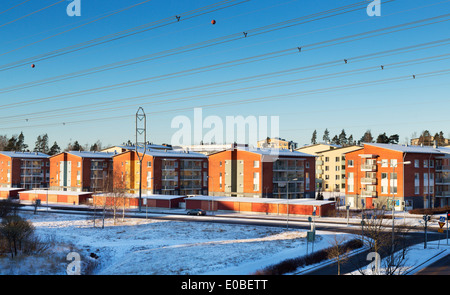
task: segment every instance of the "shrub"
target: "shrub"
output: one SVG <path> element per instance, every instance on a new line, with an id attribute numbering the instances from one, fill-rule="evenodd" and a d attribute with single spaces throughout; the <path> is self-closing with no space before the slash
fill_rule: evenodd
<path id="1" fill-rule="evenodd" d="M 318 263 L 328 259 L 328 253 L 331 248 L 326 248 L 307 255 L 295 258 L 285 260 L 277 264 L 269 266 L 261 270 L 256 271 L 253 275 L 282 275 L 286 273 L 292 272 L 301 267 L 310 265 Z M 358 239 L 354 239 L 347 242 L 343 245 L 345 251 L 349 251 L 357 249 L 363 247 L 363 242 Z"/>

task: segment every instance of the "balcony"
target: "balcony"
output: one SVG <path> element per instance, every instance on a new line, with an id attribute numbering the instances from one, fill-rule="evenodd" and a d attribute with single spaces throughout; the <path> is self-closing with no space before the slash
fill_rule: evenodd
<path id="1" fill-rule="evenodd" d="M 362 191 L 361 194 L 362 197 L 377 197 L 377 192 L 375 191 Z"/>
<path id="2" fill-rule="evenodd" d="M 439 191 L 441 192 L 437 192 L 435 193 L 436 197 L 450 197 L 450 191 Z"/>
<path id="3" fill-rule="evenodd" d="M 436 185 L 450 185 L 450 179 L 448 178 L 436 178 Z"/>
<path id="4" fill-rule="evenodd" d="M 435 171 L 448 172 L 450 172 L 450 165 L 437 165 L 435 169 Z"/>
<path id="5" fill-rule="evenodd" d="M 370 172 L 376 172 L 377 170 L 377 165 L 369 164 L 365 164 L 361 165 L 361 171 Z"/>
<path id="6" fill-rule="evenodd" d="M 375 178 L 361 178 L 361 184 L 372 185 L 376 185 L 377 183 L 377 179 Z"/>
<path id="7" fill-rule="evenodd" d="M 274 165 L 273 167 L 273 171 L 304 171 L 304 166 L 296 166 L 278 165 Z"/>

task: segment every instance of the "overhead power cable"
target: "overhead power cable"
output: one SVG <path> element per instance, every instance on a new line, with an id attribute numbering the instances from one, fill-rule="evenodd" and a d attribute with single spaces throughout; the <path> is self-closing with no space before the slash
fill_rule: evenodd
<path id="1" fill-rule="evenodd" d="M 181 89 L 150 94 L 133 97 L 129 97 L 101 104 L 100 103 L 77 107 L 68 107 L 50 110 L 51 115 L 43 114 L 40 112 L 1 117 L 1 119 L 9 122 L 22 121 L 24 117 L 35 120 L 60 117 L 66 117 L 69 115 L 84 115 L 88 113 L 101 112 L 122 111 L 127 108 L 134 108 L 140 105 L 164 104 L 199 99 L 210 98 L 230 94 L 241 93 L 256 90 L 277 87 L 281 87 L 289 85 L 297 85 L 301 83 L 313 82 L 326 79 L 343 77 L 352 75 L 379 71 L 380 65 L 368 67 L 315 76 L 268 83 L 253 86 L 214 92 L 181 97 L 182 98 L 169 99 L 165 96 L 180 93 L 186 93 L 189 88 Z M 434 62 L 449 59 L 450 53 L 432 56 L 387 64 L 383 65 L 387 70 L 429 62 Z M 124 105 L 115 106 L 107 108 L 88 110 L 83 110 L 83 108 L 94 106 L 113 104 L 119 102 L 124 102 Z M 160 101 L 142 102 L 132 105 L 130 101 L 138 99 L 143 100 L 158 97 L 166 97 Z M 19 117 L 16 121 L 11 119 Z M 35 113 L 39 116 L 32 117 Z M 70 112 L 61 113 L 66 110 Z"/>

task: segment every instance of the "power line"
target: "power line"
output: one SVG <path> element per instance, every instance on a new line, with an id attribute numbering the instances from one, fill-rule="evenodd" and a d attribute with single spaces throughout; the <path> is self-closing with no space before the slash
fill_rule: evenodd
<path id="1" fill-rule="evenodd" d="M 73 45 L 35 56 L 4 65 L 0 67 L 1 71 L 12 69 L 25 65 L 32 61 L 37 62 L 60 56 L 81 50 L 104 44 L 148 31 L 166 26 L 178 22 L 173 20 L 173 17 L 168 17 L 163 19 L 152 22 L 136 27 L 111 34 Z M 184 20 L 200 16 L 208 13 L 240 4 L 250 1 L 251 0 L 243 0 L 237 3 L 231 3 L 239 0 L 226 0 L 194 10 L 182 14 L 183 18 L 180 20 Z M 227 6 L 219 7 L 224 4 L 228 4 Z"/>
<path id="2" fill-rule="evenodd" d="M 30 46 L 50 39 L 59 36 L 63 34 L 74 30 L 85 26 L 103 19 L 117 14 L 135 7 L 139 6 L 148 2 L 152 0 L 145 0 L 145 1 L 138 3 L 132 5 L 106 15 L 93 20 L 87 22 L 83 24 L 64 31 L 58 33 L 39 40 L 28 44 L 0 54 L 0 56 L 5 55 Z"/>
<path id="3" fill-rule="evenodd" d="M 450 69 L 443 69 L 445 70 L 440 70 L 418 74 L 411 75 L 407 75 L 371 81 L 362 82 L 338 86 L 329 87 L 317 89 L 300 91 L 255 98 L 243 99 L 218 103 L 208 104 L 197 106 L 196 107 L 208 108 L 221 106 L 253 103 L 292 97 L 293 96 L 300 96 L 324 93 L 337 90 L 357 88 L 359 87 L 377 85 L 400 81 L 424 78 L 440 75 L 446 75 L 450 73 Z M 163 110 L 159 110 L 152 113 L 159 114 L 190 109 L 193 107 L 184 107 L 186 108 L 170 109 L 165 111 Z M 171 102 L 166 99 L 161 101 L 151 102 L 145 104 L 152 104 L 157 103 L 161 104 Z M 123 112 L 125 106 L 121 106 L 108 109 L 106 110 L 111 111 L 115 109 Z M 129 116 L 115 116 L 113 117 L 106 117 L 109 119 L 127 117 Z M 33 125 L 28 127 L 36 127 L 47 126 L 47 124 Z M 58 115 L 52 115 L 50 116 L 44 116 L 44 118 L 50 117 L 51 118 L 58 117 Z M 76 112 L 73 114 L 85 114 L 86 110 L 81 112 Z M 172 102 L 179 101 L 186 98 L 179 98 L 172 101 Z M 368 70 L 368 68 L 360 69 L 353 72 L 364 70 Z M 80 120 L 79 122 L 85 122 L 91 119 Z M 77 122 L 79 121 L 72 121 L 70 122 L 66 122 L 65 124 Z M 402 63 L 395 63 L 391 65 L 398 65 Z M 67 116 L 67 114 L 61 114 L 61 116 Z M 318 77 L 323 78 L 326 74 Z M 219 93 L 214 93 L 213 95 L 221 94 Z M 420 59 L 416 59 L 412 61 L 417 61 Z M 126 105 L 133 108 L 134 106 Z M 407 61 L 403 63 L 410 62 L 411 61 Z M 192 97 L 198 97 L 197 95 Z M 14 128 L 13 126 L 8 128 Z M 97 119 L 92 119 L 94 121 Z"/>
<path id="4" fill-rule="evenodd" d="M 14 6 L 7 9 L 1 12 L 0 13 L 1 14 L 6 13 L 6 12 L 11 10 L 26 3 L 27 2 L 31 1 L 30 0 L 26 0 L 22 2 L 15 5 Z"/>
<path id="5" fill-rule="evenodd" d="M 61 0 L 57 2 L 40 9 L 37 10 L 26 15 L 22 16 L 18 18 L 8 22 L 1 25 L 0 24 L 0 28 L 15 22 L 32 15 L 47 9 L 53 6 L 66 1 L 67 0 Z"/>

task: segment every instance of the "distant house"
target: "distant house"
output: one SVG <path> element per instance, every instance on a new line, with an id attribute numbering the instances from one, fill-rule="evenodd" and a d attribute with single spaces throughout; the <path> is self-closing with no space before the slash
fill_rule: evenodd
<path id="1" fill-rule="evenodd" d="M 296 142 L 290 141 L 285 141 L 287 140 L 280 138 L 277 137 L 273 138 L 267 138 L 263 140 L 258 141 L 257 143 L 257 147 L 260 148 L 268 148 L 275 149 L 273 148 L 282 149 L 291 149 L 295 150 L 296 149 L 298 144 Z"/>

